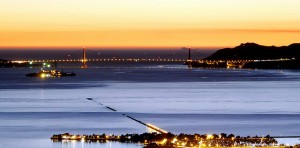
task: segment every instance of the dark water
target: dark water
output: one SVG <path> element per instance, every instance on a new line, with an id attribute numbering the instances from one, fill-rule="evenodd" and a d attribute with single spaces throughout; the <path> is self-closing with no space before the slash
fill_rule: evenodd
<path id="1" fill-rule="evenodd" d="M 300 88 L 299 71 L 279 70 L 249 70 L 227 69 L 187 69 L 186 66 L 174 63 L 89 63 L 89 68 L 80 70 L 79 65 L 67 64 L 59 65 L 58 69 L 75 72 L 78 76 L 74 77 L 50 78 L 46 79 L 36 78 L 28 78 L 23 75 L 27 73 L 38 71 L 38 69 L 23 68 L 11 69 L 0 69 L 0 147 L 44 147 L 48 148 L 71 147 L 142 147 L 142 144 L 112 142 L 102 143 L 63 142 L 54 144 L 49 138 L 53 135 L 67 132 L 75 134 L 100 134 L 104 133 L 109 134 L 142 133 L 147 130 L 144 126 L 122 116 L 122 112 L 128 114 L 144 122 L 153 124 L 173 133 L 198 133 L 202 134 L 213 133 L 232 133 L 236 135 L 260 136 L 269 134 L 273 136 L 285 135 L 287 136 L 300 135 L 300 111 L 299 104 Z M 112 112 L 103 106 L 86 100 L 88 96 L 98 101 L 119 111 Z M 299 139 L 280 140 L 280 142 L 299 143 Z"/>

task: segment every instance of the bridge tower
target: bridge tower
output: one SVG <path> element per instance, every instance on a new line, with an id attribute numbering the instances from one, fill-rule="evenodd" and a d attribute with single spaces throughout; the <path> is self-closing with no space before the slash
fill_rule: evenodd
<path id="1" fill-rule="evenodd" d="M 187 48 L 189 49 L 188 60 L 191 61 L 191 48 Z"/>
<path id="2" fill-rule="evenodd" d="M 189 46 L 188 51 L 188 56 L 187 63 L 189 68 L 193 68 L 192 67 L 191 63 L 192 65 L 191 53 L 191 48 Z"/>
<path id="3" fill-rule="evenodd" d="M 86 50 L 87 49 L 83 48 L 83 52 L 82 63 L 82 65 L 83 63 L 82 68 L 87 68 L 86 61 L 87 63 L 86 54 Z"/>

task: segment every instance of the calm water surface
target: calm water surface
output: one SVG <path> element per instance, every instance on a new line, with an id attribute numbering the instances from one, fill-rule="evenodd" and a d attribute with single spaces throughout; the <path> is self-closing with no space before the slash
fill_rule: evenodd
<path id="1" fill-rule="evenodd" d="M 73 65 L 59 65 L 59 69 L 76 72 L 76 77 L 51 78 L 45 79 L 24 77 L 26 73 L 39 71 L 33 68 L 0 69 L 0 147 L 30 148 L 35 147 L 55 148 L 66 147 L 86 148 L 101 147 L 142 147 L 142 144 L 127 144 L 115 142 L 99 143 L 66 142 L 54 143 L 49 139 L 52 135 L 67 132 L 75 134 L 111 134 L 142 133 L 146 131 L 145 127 L 121 115 L 125 113 L 147 123 L 151 123 L 173 133 L 198 133 L 202 134 L 211 133 L 231 133 L 246 136 L 265 135 L 269 134 L 274 136 L 287 135 L 300 135 L 300 98 L 300 71 L 280 70 L 249 70 L 227 69 L 187 69 L 185 65 L 166 63 L 154 63 L 150 64 L 142 63 L 91 63 L 87 69 L 81 69 Z M 98 101 L 119 111 L 111 112 L 103 106 L 86 100 L 88 96 Z M 280 142 L 300 143 L 298 139 L 287 141 L 281 138 Z"/>

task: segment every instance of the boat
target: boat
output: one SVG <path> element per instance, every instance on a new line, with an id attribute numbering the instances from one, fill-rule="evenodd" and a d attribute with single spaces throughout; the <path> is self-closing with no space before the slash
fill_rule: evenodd
<path id="1" fill-rule="evenodd" d="M 48 77 L 56 77 L 71 76 L 76 76 L 76 74 L 72 72 L 63 72 L 62 70 L 62 72 L 55 70 L 42 70 L 37 73 L 30 73 L 25 75 L 28 77 L 39 77 L 43 78 Z"/>

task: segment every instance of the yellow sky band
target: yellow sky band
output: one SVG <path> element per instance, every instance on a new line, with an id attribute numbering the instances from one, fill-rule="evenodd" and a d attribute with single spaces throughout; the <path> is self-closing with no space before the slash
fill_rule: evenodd
<path id="1" fill-rule="evenodd" d="M 13 0 L 7 1 L 0 1 L 0 47 L 20 47 L 24 46 L 29 47 L 88 46 L 103 47 L 180 47 L 184 46 L 199 47 L 221 47 L 234 46 L 242 42 L 255 42 L 267 45 L 287 45 L 294 42 L 299 42 L 300 34 L 300 0 L 294 0 L 200 0 L 99 0 L 38 0 L 27 0 L 25 1 Z"/>

